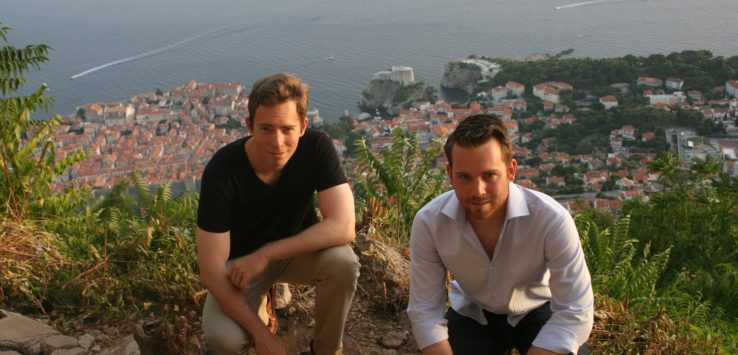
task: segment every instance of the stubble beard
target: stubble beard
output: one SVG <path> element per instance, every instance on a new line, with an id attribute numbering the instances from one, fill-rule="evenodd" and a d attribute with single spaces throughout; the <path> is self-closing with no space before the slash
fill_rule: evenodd
<path id="1" fill-rule="evenodd" d="M 468 217 L 477 220 L 485 220 L 490 218 L 494 215 L 496 211 L 503 207 L 503 201 L 497 201 L 497 199 L 491 197 L 484 199 L 474 198 L 470 198 L 465 201 L 463 207 Z"/>
<path id="2" fill-rule="evenodd" d="M 493 210 L 489 203 L 486 203 L 482 205 L 467 203 L 465 210 L 468 216 L 476 220 L 482 220 L 490 218 L 493 214 Z"/>

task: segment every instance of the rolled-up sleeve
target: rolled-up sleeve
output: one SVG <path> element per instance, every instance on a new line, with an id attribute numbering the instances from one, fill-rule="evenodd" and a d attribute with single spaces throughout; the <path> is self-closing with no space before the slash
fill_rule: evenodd
<path id="1" fill-rule="evenodd" d="M 414 220 L 410 242 L 410 279 L 409 302 L 407 312 L 412 325 L 412 331 L 419 349 L 423 349 L 429 346 L 447 339 L 448 333 L 446 322 L 444 315 L 447 295 L 445 285 L 446 276 L 447 272 L 438 253 L 427 223 L 420 212 Z"/>
<path id="2" fill-rule="evenodd" d="M 577 353 L 578 347 L 588 339 L 593 325 L 593 305 L 594 301 L 590 274 L 587 267 L 576 226 L 570 217 L 566 216 L 563 221 L 553 224 L 545 238 L 545 249 L 547 264 L 550 271 L 551 307 L 553 315 L 541 330 L 533 343 L 534 346 L 561 353 Z"/>

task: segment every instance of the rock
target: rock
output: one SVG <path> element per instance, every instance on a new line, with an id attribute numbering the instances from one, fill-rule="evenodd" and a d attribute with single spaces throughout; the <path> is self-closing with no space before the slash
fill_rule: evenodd
<path id="1" fill-rule="evenodd" d="M 89 350 L 94 342 L 95 338 L 92 335 L 88 334 L 84 334 L 79 338 L 78 342 L 80 346 L 87 350 Z"/>
<path id="2" fill-rule="evenodd" d="M 141 353 L 139 349 L 138 345 L 135 340 L 132 340 L 125 344 L 122 355 L 140 355 Z"/>
<path id="3" fill-rule="evenodd" d="M 32 319 L 10 311 L 0 310 L 0 349 L 14 350 L 26 354 L 36 354 L 41 352 L 41 347 L 39 343 L 43 338 L 60 334 L 59 332 L 37 320 Z"/>
<path id="4" fill-rule="evenodd" d="M 477 66 L 472 64 L 464 63 L 460 61 L 451 61 L 445 66 L 444 73 L 440 86 L 448 89 L 464 90 L 470 94 L 475 83 L 482 78 L 482 70 Z"/>
<path id="5" fill-rule="evenodd" d="M 359 257 L 362 266 L 360 276 L 360 283 L 366 286 L 369 291 L 366 297 L 370 299 L 374 307 L 383 311 L 400 312 L 406 308 L 409 295 L 409 262 L 398 249 L 387 245 L 378 238 L 370 236 L 365 233 L 358 233 L 356 239 L 354 250 Z"/>
<path id="6" fill-rule="evenodd" d="M 134 335 L 130 335 L 120 339 L 110 348 L 106 349 L 102 349 L 98 354 L 105 355 L 140 355 L 141 353 L 135 340 L 133 336 Z"/>
<path id="7" fill-rule="evenodd" d="M 382 336 L 379 341 L 381 345 L 387 348 L 394 349 L 398 348 L 404 344 L 407 338 L 407 334 L 402 332 L 395 331 L 391 331 Z"/>
<path id="8" fill-rule="evenodd" d="M 0 355 L 26 355 L 31 354 L 36 355 L 40 354 L 49 355 L 75 355 L 92 354 L 115 355 L 141 355 L 138 345 L 132 335 L 122 338 L 118 338 L 118 328 L 105 326 L 102 331 L 94 330 L 82 335 L 79 339 L 61 334 L 49 326 L 37 320 L 8 311 L 0 310 Z M 116 334 L 115 341 L 111 341 L 111 334 Z"/>
<path id="9" fill-rule="evenodd" d="M 46 354 L 50 354 L 60 349 L 69 349 L 79 346 L 77 339 L 73 337 L 62 335 L 55 335 L 46 338 L 42 341 L 41 346 L 42 351 Z"/>
<path id="10" fill-rule="evenodd" d="M 105 343 L 110 342 L 112 338 L 108 335 L 106 334 L 101 334 L 97 336 L 96 337 L 96 341 L 99 343 Z"/>
<path id="11" fill-rule="evenodd" d="M 289 287 L 288 283 L 277 283 L 276 285 L 275 296 L 273 301 L 274 309 L 279 310 L 287 308 L 291 301 L 292 297 Z"/>
<path id="12" fill-rule="evenodd" d="M 41 354 L 41 343 L 37 341 L 30 341 L 25 344 L 24 344 L 22 348 L 21 353 L 26 354 Z"/>
<path id="13" fill-rule="evenodd" d="M 80 355 L 87 354 L 87 350 L 83 348 L 79 347 L 74 347 L 76 348 L 65 349 L 61 349 L 53 351 L 50 355 Z"/>
<path id="14" fill-rule="evenodd" d="M 117 328 L 114 328 L 116 327 L 106 325 L 106 326 L 103 327 L 103 331 L 107 334 L 112 336 L 116 336 L 119 333 Z"/>
<path id="15" fill-rule="evenodd" d="M 30 341 L 39 340 L 46 337 L 59 334 L 59 332 L 41 322 L 21 315 L 13 312 L 0 310 L 0 335 L 0 346 L 6 343 L 24 343 Z"/>

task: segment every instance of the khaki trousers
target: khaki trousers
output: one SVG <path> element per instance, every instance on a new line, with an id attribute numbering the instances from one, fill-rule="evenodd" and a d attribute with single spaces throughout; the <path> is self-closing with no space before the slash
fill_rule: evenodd
<path id="1" fill-rule="evenodd" d="M 251 282 L 250 288 L 243 290 L 243 295 L 254 310 L 258 310 L 259 317 L 266 325 L 268 318 L 266 311 L 266 294 L 273 283 L 280 282 L 299 284 L 308 284 L 316 287 L 316 296 L 314 313 L 315 323 L 312 346 L 315 354 L 341 354 L 343 331 L 347 316 L 356 288 L 360 266 L 357 257 L 349 245 L 344 245 L 325 249 L 288 259 L 270 263 L 264 272 Z M 209 347 L 216 354 L 243 354 L 253 344 L 250 337 L 242 327 L 221 311 L 217 301 L 208 293 L 204 307 L 202 321 L 202 329 Z"/>

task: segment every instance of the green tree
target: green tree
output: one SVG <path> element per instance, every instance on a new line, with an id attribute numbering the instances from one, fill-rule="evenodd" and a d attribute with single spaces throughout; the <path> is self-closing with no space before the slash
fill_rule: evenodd
<path id="1" fill-rule="evenodd" d="M 0 126 L 0 195 L 5 196 L 0 212 L 18 221 L 22 220 L 34 206 L 42 206 L 51 195 L 51 182 L 67 168 L 84 158 L 85 154 L 81 151 L 75 152 L 58 161 L 56 157 L 56 145 L 52 138 L 53 128 L 61 122 L 61 117 L 56 115 L 47 120 L 37 121 L 31 119 L 31 114 L 38 108 L 47 108 L 53 101 L 43 94 L 48 87 L 44 84 L 28 96 L 16 95 L 17 91 L 26 83 L 24 75 L 31 69 L 37 69 L 48 60 L 49 47 L 42 44 L 16 48 L 7 44 L 0 49 Z M 0 27 L 0 39 L 7 42 L 8 27 Z"/>
<path id="2" fill-rule="evenodd" d="M 679 172 L 679 159 L 673 149 L 658 155 L 656 159 L 648 163 L 649 170 L 660 174 L 662 183 L 664 183 L 670 186 L 674 183 L 675 178 Z"/>
<path id="3" fill-rule="evenodd" d="M 382 229 L 383 233 L 382 237 L 405 244 L 408 240 L 415 215 L 420 208 L 445 189 L 445 170 L 432 168 L 436 159 L 441 153 L 441 142 L 435 142 L 425 149 L 421 149 L 418 139 L 415 135 L 406 136 L 402 129 L 396 128 L 393 132 L 393 141 L 391 147 L 384 149 L 378 157 L 370 149 L 363 137 L 356 141 L 354 153 L 359 167 L 359 173 L 355 182 L 355 190 L 357 197 L 357 205 L 362 211 L 362 223 L 374 223 L 378 229 Z"/>
<path id="4" fill-rule="evenodd" d="M 710 177 L 716 176 L 722 172 L 722 165 L 715 156 L 709 155 L 704 159 L 695 158 L 690 165 L 690 169 L 696 174 L 699 179 L 704 180 Z"/>
<path id="5" fill-rule="evenodd" d="M 659 180 L 662 190 L 648 195 L 649 201 L 638 199 L 623 204 L 625 211 L 633 216 L 633 237 L 644 243 L 650 243 L 655 252 L 672 249 L 666 280 L 678 280 L 679 289 L 701 295 L 708 301 L 724 309 L 728 315 L 735 316 L 738 312 L 738 279 L 735 272 L 738 268 L 736 246 L 738 242 L 738 178 L 715 174 L 721 169 L 715 159 L 694 160 L 690 169 L 680 168 L 679 160 L 672 152 L 662 155 L 649 165 L 650 170 L 661 174 Z"/>

